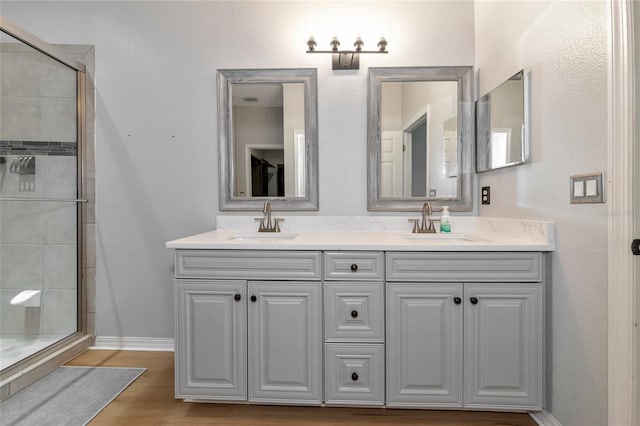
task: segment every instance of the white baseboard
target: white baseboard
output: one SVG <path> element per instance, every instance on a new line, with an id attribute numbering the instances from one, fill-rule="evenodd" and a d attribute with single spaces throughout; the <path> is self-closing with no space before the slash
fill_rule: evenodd
<path id="1" fill-rule="evenodd" d="M 542 410 L 544 411 L 529 412 L 530 417 L 540 426 L 563 426 L 551 413 L 546 410 Z"/>
<path id="2" fill-rule="evenodd" d="M 88 349 L 103 350 L 115 350 L 150 351 L 174 351 L 174 339 L 170 338 L 127 337 L 108 336 L 97 336 L 95 340 L 95 345 Z"/>

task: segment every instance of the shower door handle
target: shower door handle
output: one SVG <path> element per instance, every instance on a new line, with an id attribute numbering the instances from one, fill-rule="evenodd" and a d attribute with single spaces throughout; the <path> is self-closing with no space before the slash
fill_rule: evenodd
<path id="1" fill-rule="evenodd" d="M 63 202 L 86 203 L 89 201 L 86 199 L 76 199 L 54 198 L 33 198 L 11 197 L 0 197 L 0 201 L 27 201 L 50 202 Z"/>

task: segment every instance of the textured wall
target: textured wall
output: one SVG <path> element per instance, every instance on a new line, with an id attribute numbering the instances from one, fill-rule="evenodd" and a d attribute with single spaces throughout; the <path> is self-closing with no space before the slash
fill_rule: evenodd
<path id="1" fill-rule="evenodd" d="M 607 1 L 502 2 L 482 1 L 476 4 L 476 55 L 480 96 L 522 68 L 531 74 L 531 158 L 528 164 L 478 175 L 478 186 L 491 185 L 491 205 L 478 208 L 480 216 L 529 217 L 556 221 L 558 248 L 552 255 L 552 279 L 548 301 L 549 340 L 547 398 L 552 413 L 564 426 L 605 425 L 607 420 L 607 213 L 605 204 L 575 205 L 569 204 L 569 175 L 605 171 L 607 158 Z"/>
<path id="2" fill-rule="evenodd" d="M 557 222 L 558 250 L 554 253 L 550 303 L 549 400 L 552 413 L 565 425 L 606 425 L 606 213 L 604 205 L 569 205 L 569 175 L 604 170 L 606 163 L 606 1 L 578 2 L 555 1 L 479 2 L 474 6 L 469 2 L 359 2 L 355 3 L 199 2 L 58 2 L 2 1 L 1 15 L 52 43 L 96 45 L 97 106 L 97 334 L 103 336 L 173 337 L 172 255 L 164 246 L 164 241 L 213 228 L 218 211 L 215 70 L 219 68 L 318 67 L 319 98 L 320 210 L 321 215 L 359 215 L 366 214 L 366 71 L 371 66 L 478 65 L 479 95 L 487 92 L 523 66 L 532 72 L 532 158 L 528 165 L 479 175 L 479 184 L 492 186 L 492 206 L 480 207 L 480 215 L 551 219 Z M 388 55 L 363 56 L 360 71 L 331 72 L 329 55 L 304 55 L 304 27 L 315 19 L 332 22 L 341 16 L 367 15 L 384 16 L 390 24 Z M 474 24 L 477 46 L 474 53 Z"/>

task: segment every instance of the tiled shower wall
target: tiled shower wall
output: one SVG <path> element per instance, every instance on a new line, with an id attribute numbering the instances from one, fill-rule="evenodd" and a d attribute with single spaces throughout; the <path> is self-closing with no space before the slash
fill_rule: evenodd
<path id="1" fill-rule="evenodd" d="M 0 68 L 0 156 L 6 160 L 0 167 L 0 197 L 77 199 L 76 144 L 76 73 L 48 57 L 22 46 L 3 42 Z M 0 332 L 4 335 L 69 335 L 77 330 L 77 216 L 75 203 L 27 201 L 23 202 L 0 202 Z M 29 289 L 42 289 L 42 302 L 40 308 L 12 306 L 9 301 L 20 292 Z M 18 156 L 35 156 L 35 176 L 11 173 L 11 165 Z"/>

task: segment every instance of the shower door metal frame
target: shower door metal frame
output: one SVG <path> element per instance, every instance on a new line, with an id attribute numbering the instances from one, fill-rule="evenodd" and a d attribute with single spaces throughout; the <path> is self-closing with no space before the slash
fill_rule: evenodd
<path id="1" fill-rule="evenodd" d="M 87 204 L 95 202 L 86 198 L 86 179 L 85 168 L 87 164 L 86 152 L 88 136 L 87 131 L 87 71 L 84 64 L 70 57 L 58 47 L 52 45 L 22 29 L 0 16 L 0 31 L 22 42 L 76 71 L 77 144 L 76 169 L 77 199 L 46 198 L 32 199 L 22 199 L 18 197 L 10 197 L 0 198 L 0 201 L 43 201 L 72 202 L 76 203 L 77 251 L 76 263 L 77 299 L 77 331 L 46 348 L 19 361 L 0 372 L 0 399 L 14 393 L 83 351 L 93 343 L 93 330 L 89 330 L 87 310 L 87 250 L 91 249 L 95 253 L 95 246 L 89 247 L 85 230 Z M 93 158 L 90 163 L 93 168 Z"/>

